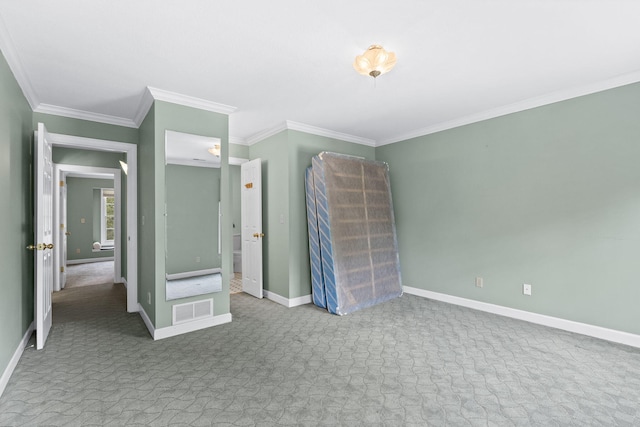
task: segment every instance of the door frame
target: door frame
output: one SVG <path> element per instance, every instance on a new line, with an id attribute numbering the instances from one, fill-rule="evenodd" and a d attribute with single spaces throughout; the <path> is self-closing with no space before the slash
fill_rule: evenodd
<path id="1" fill-rule="evenodd" d="M 137 145 L 129 143 L 59 134 L 48 133 L 53 146 L 98 151 L 125 153 L 128 167 L 127 176 L 127 210 L 126 214 L 127 234 L 127 276 L 126 280 L 127 296 L 127 312 L 138 312 L 138 254 L 137 191 Z"/>
<path id="2" fill-rule="evenodd" d="M 73 165 L 67 164 L 54 164 L 54 183 L 63 183 L 66 187 L 66 182 L 68 177 L 103 179 L 112 179 L 114 183 L 115 202 L 117 207 L 115 214 L 114 264 L 114 281 L 120 281 L 123 279 L 121 266 L 122 258 L 121 236 L 122 234 L 122 207 L 121 178 L 120 169 Z M 54 275 L 54 291 L 60 291 L 62 288 L 60 281 L 60 267 L 63 266 L 63 245 L 60 240 L 59 225 L 62 219 L 62 207 L 63 201 L 60 200 L 59 191 L 54 191 L 54 224 L 58 225 L 54 237 L 54 247 L 59 249 L 54 252 L 54 265 L 57 267 Z"/>

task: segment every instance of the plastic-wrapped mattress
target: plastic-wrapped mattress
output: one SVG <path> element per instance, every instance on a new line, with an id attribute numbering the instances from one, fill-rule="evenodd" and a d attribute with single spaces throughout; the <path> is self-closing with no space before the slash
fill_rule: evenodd
<path id="1" fill-rule="evenodd" d="M 324 290 L 327 309 L 332 313 L 341 315 L 401 296 L 402 289 L 398 250 L 387 163 L 373 161 L 324 151 L 312 159 L 313 180 Z M 311 180 L 307 177 L 307 186 Z M 311 198 L 308 190 L 307 199 Z"/>
<path id="2" fill-rule="evenodd" d="M 316 204 L 312 166 L 305 170 L 305 184 L 309 242 L 310 263 L 311 273 L 312 295 L 314 304 L 319 307 L 326 308 L 326 297 L 325 293 L 322 269 L 322 262 L 318 228 Z"/>

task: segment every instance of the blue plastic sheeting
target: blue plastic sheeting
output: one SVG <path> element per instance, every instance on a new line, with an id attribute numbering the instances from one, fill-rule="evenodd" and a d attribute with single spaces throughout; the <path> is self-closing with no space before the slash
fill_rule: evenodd
<path id="1" fill-rule="evenodd" d="M 311 278 L 313 303 L 317 306 L 323 308 L 327 308 L 322 268 L 321 248 L 320 247 L 315 193 L 312 167 L 308 167 L 305 172 L 305 184 L 309 242 Z"/>
<path id="2" fill-rule="evenodd" d="M 324 152 L 312 159 L 313 178 L 322 270 L 327 309 L 332 313 L 342 315 L 403 295 L 395 225 L 387 164 L 334 153 Z"/>

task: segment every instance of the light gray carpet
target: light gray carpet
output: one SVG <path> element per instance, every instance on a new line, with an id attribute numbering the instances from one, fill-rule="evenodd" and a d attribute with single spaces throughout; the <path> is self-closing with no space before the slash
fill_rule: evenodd
<path id="1" fill-rule="evenodd" d="M 67 265 L 66 270 L 66 282 L 65 289 L 86 286 L 91 286 L 101 284 L 114 283 L 114 261 L 102 261 L 100 262 L 94 262 L 71 265 Z"/>
<path id="2" fill-rule="evenodd" d="M 138 315 L 125 313 L 122 285 L 99 285 L 85 304 L 94 307 L 83 320 L 54 304 L 54 324 L 45 351 L 26 350 L 0 402 L 0 425 L 60 425 L 69 426 L 102 425 L 218 425 L 222 426 L 281 425 L 413 425 L 418 426 L 571 425 L 640 425 L 640 350 L 408 295 L 340 318 L 310 305 L 288 309 L 267 300 L 259 300 L 242 293 L 231 296 L 233 323 L 153 342 Z"/>

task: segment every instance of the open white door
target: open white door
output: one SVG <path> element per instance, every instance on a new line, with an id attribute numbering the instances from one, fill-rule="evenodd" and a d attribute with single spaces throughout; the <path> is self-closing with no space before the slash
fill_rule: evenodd
<path id="1" fill-rule="evenodd" d="M 264 235 L 262 231 L 262 202 L 261 179 L 261 160 L 260 158 L 241 164 L 241 191 L 242 247 L 242 291 L 261 299 L 263 294 L 262 249 L 262 239 Z"/>
<path id="2" fill-rule="evenodd" d="M 35 209 L 35 242 L 27 248 L 35 251 L 35 300 L 36 346 L 38 350 L 43 348 L 52 324 L 52 298 L 54 268 L 53 245 L 53 179 L 52 146 L 46 130 L 43 123 L 39 123 L 35 143 L 34 173 L 35 191 L 34 205 Z"/>

